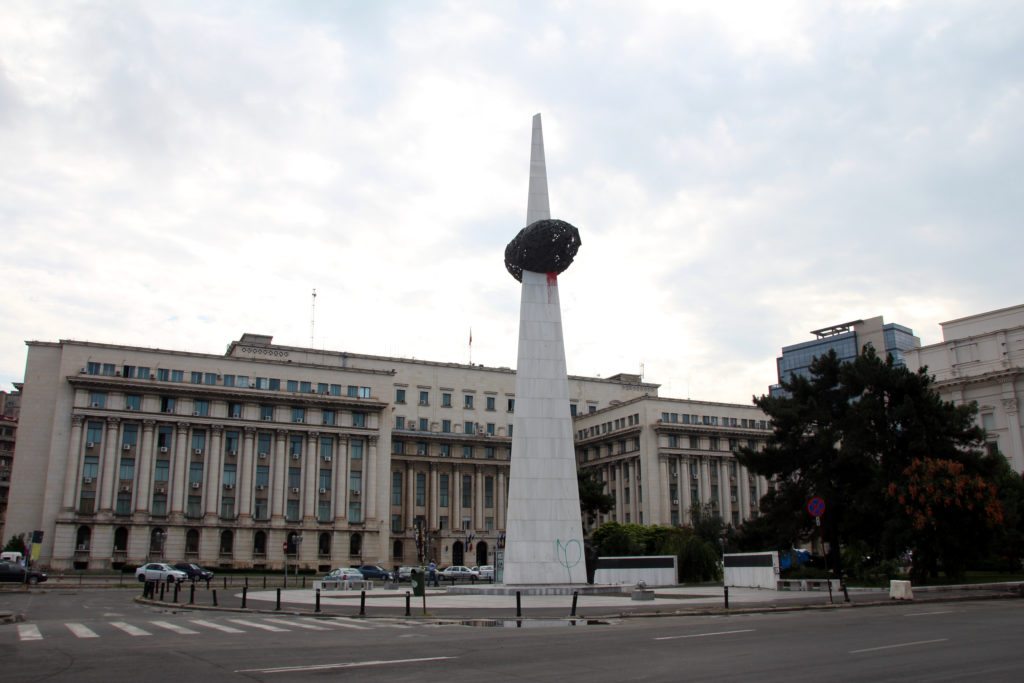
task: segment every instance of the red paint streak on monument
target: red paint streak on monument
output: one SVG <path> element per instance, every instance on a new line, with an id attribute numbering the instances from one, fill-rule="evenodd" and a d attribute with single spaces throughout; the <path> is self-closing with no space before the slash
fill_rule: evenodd
<path id="1" fill-rule="evenodd" d="M 548 272 L 546 273 L 548 289 L 547 295 L 548 303 L 551 304 L 552 302 L 552 288 L 557 286 L 557 278 L 558 274 L 555 272 Z"/>

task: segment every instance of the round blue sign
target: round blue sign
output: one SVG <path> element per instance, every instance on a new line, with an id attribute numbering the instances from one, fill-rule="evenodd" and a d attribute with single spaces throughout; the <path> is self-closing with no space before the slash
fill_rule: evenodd
<path id="1" fill-rule="evenodd" d="M 810 515 L 817 518 L 822 516 L 825 510 L 825 503 L 824 499 L 818 496 L 815 496 L 810 499 L 807 504 L 807 509 Z"/>

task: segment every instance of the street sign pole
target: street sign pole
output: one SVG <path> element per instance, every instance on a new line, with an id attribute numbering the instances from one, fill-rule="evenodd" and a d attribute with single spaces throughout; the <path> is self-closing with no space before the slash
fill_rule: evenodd
<path id="1" fill-rule="evenodd" d="M 831 581 L 828 560 L 828 552 L 825 546 L 825 539 L 821 519 L 825 511 L 825 502 L 823 498 L 819 496 L 814 496 L 808 501 L 807 506 L 808 513 L 812 515 L 815 519 L 815 524 L 818 528 L 820 541 L 825 561 L 825 566 L 827 574 L 827 582 L 830 604 L 834 604 L 831 586 Z"/>

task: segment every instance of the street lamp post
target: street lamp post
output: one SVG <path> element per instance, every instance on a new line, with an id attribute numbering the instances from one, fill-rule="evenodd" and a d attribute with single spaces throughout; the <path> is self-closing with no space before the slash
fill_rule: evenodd
<path id="1" fill-rule="evenodd" d="M 167 533 L 161 529 L 156 529 L 153 533 L 154 540 L 158 558 L 163 560 L 164 542 Z"/>
<path id="2" fill-rule="evenodd" d="M 287 588 L 288 566 L 288 549 L 289 541 L 286 540 L 284 544 L 284 587 Z M 303 538 L 302 534 L 294 534 L 291 539 L 295 546 L 295 555 L 298 560 L 300 553 L 300 549 Z M 297 575 L 298 568 L 296 569 L 296 577 Z"/>

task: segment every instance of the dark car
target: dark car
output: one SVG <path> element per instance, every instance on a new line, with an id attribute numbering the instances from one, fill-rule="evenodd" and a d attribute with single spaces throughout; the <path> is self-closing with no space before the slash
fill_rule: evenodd
<path id="1" fill-rule="evenodd" d="M 388 571 L 376 565 L 364 565 L 357 567 L 366 580 L 391 581 L 392 579 L 392 574 Z"/>
<path id="2" fill-rule="evenodd" d="M 193 563 L 177 563 L 172 566 L 176 569 L 185 572 L 189 580 L 196 581 L 210 581 L 214 576 L 213 572 Z"/>
<path id="3" fill-rule="evenodd" d="M 47 581 L 47 576 L 45 573 L 25 568 L 16 563 L 4 562 L 0 562 L 0 582 L 9 582 L 35 584 Z"/>

